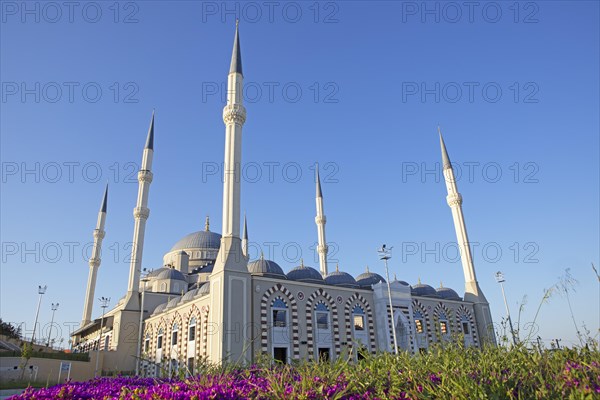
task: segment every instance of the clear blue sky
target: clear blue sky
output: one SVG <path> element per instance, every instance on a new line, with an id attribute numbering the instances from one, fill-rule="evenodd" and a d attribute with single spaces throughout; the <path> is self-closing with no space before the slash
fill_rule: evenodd
<path id="1" fill-rule="evenodd" d="M 316 240 L 313 163 L 321 163 L 328 237 L 341 269 L 358 276 L 367 266 L 382 273 L 375 249 L 383 243 L 395 247 L 390 269 L 402 280 L 452 287 L 463 293 L 463 273 L 452 244 L 456 240 L 443 180 L 439 180 L 440 156 L 436 125 L 441 125 L 451 159 L 463 173 L 458 182 L 471 241 L 478 244 L 474 252 L 478 280 L 491 305 L 496 323 L 506 314 L 494 271 L 504 271 L 509 304 L 515 317 L 524 296 L 528 296 L 520 323 L 531 322 L 543 293 L 569 268 L 578 284 L 571 296 L 576 321 L 598 335 L 600 287 L 590 265 L 599 261 L 599 6 L 595 1 L 482 2 L 470 9 L 458 2 L 283 2 L 272 9 L 264 2 L 235 3 L 146 1 L 137 3 L 83 2 L 71 9 L 59 2 L 3 2 L 1 27 L 1 232 L 2 252 L 0 310 L 3 321 L 34 323 L 38 284 L 48 284 L 39 321 L 49 323 L 51 302 L 61 303 L 55 319 L 61 324 L 79 323 L 89 266 L 81 251 L 90 243 L 105 181 L 110 183 L 106 235 L 96 294 L 118 300 L 126 290 L 128 270 L 127 244 L 131 241 L 137 186 L 135 175 L 153 107 L 156 111 L 155 162 L 143 263 L 146 268 L 160 268 L 163 255 L 184 235 L 203 228 L 205 215 L 211 215 L 212 229 L 220 232 L 222 191 L 219 177 L 208 173 L 221 165 L 224 145 L 223 92 L 231 56 L 236 6 L 239 13 L 248 116 L 244 129 L 243 155 L 246 166 L 242 197 L 255 258 L 260 247 L 286 270 L 298 264 L 300 249 L 306 264 L 317 266 L 312 248 Z M 538 334 L 546 341 L 561 337 L 564 345 L 577 341 L 565 298 L 555 295 L 541 308 Z M 268 252 L 269 241 L 278 243 L 272 255 Z M 101 313 L 96 301 L 94 315 Z"/>

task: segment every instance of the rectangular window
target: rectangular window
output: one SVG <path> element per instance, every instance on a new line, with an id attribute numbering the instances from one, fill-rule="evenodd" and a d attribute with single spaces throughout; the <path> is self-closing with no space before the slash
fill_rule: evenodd
<path id="1" fill-rule="evenodd" d="M 161 335 L 162 336 L 158 336 L 157 341 L 157 349 L 162 349 L 163 340 L 163 336 Z"/>
<path id="2" fill-rule="evenodd" d="M 273 310 L 273 323 L 275 327 L 286 327 L 286 311 L 284 310 Z"/>
<path id="3" fill-rule="evenodd" d="M 423 325 L 421 320 L 420 319 L 416 319 L 415 322 L 416 332 L 419 333 L 423 333 Z"/>
<path id="4" fill-rule="evenodd" d="M 329 361 L 330 359 L 330 349 L 328 348 L 319 348 L 318 351 L 319 361 Z"/>
<path id="5" fill-rule="evenodd" d="M 364 329 L 364 316 L 360 315 L 354 315 L 354 330 L 357 331 L 363 331 Z"/>
<path id="6" fill-rule="evenodd" d="M 273 357 L 276 362 L 285 363 L 283 364 L 287 363 L 287 348 L 281 347 L 275 347 L 273 350 Z"/>
<path id="7" fill-rule="evenodd" d="M 448 332 L 448 328 L 447 321 L 440 321 L 440 330 L 442 334 L 447 334 Z"/>
<path id="8" fill-rule="evenodd" d="M 328 313 L 322 312 L 317 312 L 316 315 L 317 328 L 320 329 L 328 329 Z"/>
<path id="9" fill-rule="evenodd" d="M 144 346 L 144 351 L 147 352 L 149 351 L 150 344 L 150 340 L 146 338 Z"/>
<path id="10" fill-rule="evenodd" d="M 176 331 L 172 333 L 172 345 L 177 345 L 178 339 L 178 332 Z"/>
<path id="11" fill-rule="evenodd" d="M 195 326 L 191 326 L 189 329 L 189 333 L 188 338 L 189 341 L 194 341 L 195 339 Z"/>
<path id="12" fill-rule="evenodd" d="M 189 371 L 190 376 L 191 375 L 193 375 L 194 371 L 194 359 L 195 358 L 192 357 L 188 358 L 188 360 L 187 367 Z"/>
<path id="13" fill-rule="evenodd" d="M 462 322 L 462 324 L 463 334 L 468 335 L 470 332 L 469 326 L 468 322 Z"/>

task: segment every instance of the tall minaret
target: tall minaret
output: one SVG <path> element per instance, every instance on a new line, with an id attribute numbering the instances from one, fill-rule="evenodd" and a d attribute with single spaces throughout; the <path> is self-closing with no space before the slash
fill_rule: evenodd
<path id="1" fill-rule="evenodd" d="M 465 222 L 462 209 L 462 197 L 458 190 L 453 170 L 440 129 L 438 127 L 442 156 L 443 170 L 447 191 L 447 202 L 451 209 L 457 238 L 458 247 L 460 251 L 465 283 L 465 291 L 464 300 L 470 302 L 474 303 L 474 307 L 479 337 L 487 340 L 487 342 L 495 343 L 495 337 L 492 324 L 492 320 L 488 302 L 480 288 L 476 278 L 475 270 Z"/>
<path id="2" fill-rule="evenodd" d="M 326 217 L 324 214 L 324 209 L 318 165 L 317 163 L 316 170 L 316 215 L 315 220 L 318 230 L 318 247 L 317 247 L 319 258 L 320 271 L 323 277 L 328 276 L 327 260 L 328 248 L 326 240 L 325 231 Z"/>
<path id="3" fill-rule="evenodd" d="M 241 154 L 242 127 L 246 119 L 246 111 L 242 103 L 243 74 L 238 22 L 236 28 L 232 57 L 228 78 L 227 103 L 223 111 L 223 118 L 225 125 L 225 143 L 223 193 L 223 222 L 220 249 L 210 279 L 212 300 L 208 323 L 216 327 L 216 333 L 209 337 L 209 345 L 210 351 L 208 355 L 210 361 L 219 363 L 225 360 L 241 360 L 241 362 L 251 362 L 250 339 L 246 337 L 250 325 L 251 278 L 247 268 L 247 260 L 242 250 L 240 235 L 241 161 Z"/>
<path id="4" fill-rule="evenodd" d="M 81 323 L 81 328 L 91 322 L 91 318 L 93 306 L 97 274 L 98 269 L 101 263 L 101 248 L 103 239 L 105 235 L 104 227 L 106 218 L 107 208 L 108 185 L 107 183 L 98 216 L 96 227 L 93 234 L 94 240 L 91 257 L 89 260 L 89 272 L 85 298 L 84 303 L 83 315 Z"/>
<path id="5" fill-rule="evenodd" d="M 148 207 L 149 188 L 153 178 L 153 175 L 151 171 L 153 158 L 154 134 L 154 113 L 153 111 L 145 146 L 143 152 L 141 168 L 138 174 L 138 194 L 136 206 L 133 211 L 134 219 L 134 230 L 133 234 L 127 298 L 126 303 L 126 310 L 132 310 L 139 309 L 139 298 L 138 294 L 143 251 L 146 221 L 148 219 L 150 211 Z"/>
<path id="6" fill-rule="evenodd" d="M 246 259 L 248 259 L 249 255 L 248 254 L 248 239 L 247 222 L 246 215 L 244 215 L 244 221 L 242 237 L 241 245 L 242 247 L 242 252 Z"/>

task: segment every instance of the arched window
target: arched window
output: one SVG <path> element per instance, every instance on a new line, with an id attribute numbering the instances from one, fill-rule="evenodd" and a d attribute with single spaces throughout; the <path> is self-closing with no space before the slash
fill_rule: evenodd
<path id="1" fill-rule="evenodd" d="M 162 284 L 161 282 L 160 291 L 162 292 L 166 292 L 166 284 L 164 281 Z"/>
<path id="2" fill-rule="evenodd" d="M 162 349 L 163 343 L 163 328 L 160 328 L 158 332 L 157 341 L 157 349 Z"/>
<path id="3" fill-rule="evenodd" d="M 178 331 L 179 327 L 177 323 L 176 322 L 173 326 L 172 335 L 171 345 L 173 346 L 177 345 L 178 341 Z"/>
<path id="4" fill-rule="evenodd" d="M 189 324 L 188 339 L 190 341 L 194 341 L 196 336 L 196 319 L 193 317 L 192 317 Z"/>
<path id="5" fill-rule="evenodd" d="M 315 318 L 317 329 L 329 329 L 329 309 L 325 303 L 321 301 L 315 305 Z"/>
<path id="6" fill-rule="evenodd" d="M 287 305 L 279 296 L 272 302 L 272 322 L 274 327 L 287 327 Z"/>
<path id="7" fill-rule="evenodd" d="M 439 315 L 439 323 L 440 333 L 441 333 L 443 337 L 448 336 L 450 333 L 450 329 L 448 320 L 447 315 L 443 312 L 442 311 Z"/>
<path id="8" fill-rule="evenodd" d="M 417 334 L 421 334 L 424 333 L 424 319 L 422 314 L 419 310 L 414 312 L 415 326 L 415 330 Z"/>
<path id="9" fill-rule="evenodd" d="M 358 305 L 356 305 L 353 310 L 352 312 L 353 316 L 353 323 L 354 331 L 364 331 L 365 329 L 365 314 L 363 308 Z"/>
<path id="10" fill-rule="evenodd" d="M 149 352 L 151 336 L 150 333 L 146 333 L 145 337 L 144 346 L 144 352 Z"/>

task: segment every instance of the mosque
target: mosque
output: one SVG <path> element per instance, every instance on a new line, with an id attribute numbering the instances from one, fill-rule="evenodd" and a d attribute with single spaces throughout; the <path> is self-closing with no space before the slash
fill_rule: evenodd
<path id="1" fill-rule="evenodd" d="M 323 194 L 317 170 L 316 181 L 316 222 L 318 237 L 319 269 L 302 264 L 285 273 L 277 263 L 263 257 L 250 261 L 248 255 L 248 232 L 245 217 L 242 225 L 240 213 L 241 181 L 240 177 L 242 128 L 247 118 L 242 96 L 243 74 L 239 33 L 237 25 L 228 79 L 227 103 L 224 108 L 225 138 L 222 233 L 212 232 L 208 219 L 204 230 L 188 234 L 176 242 L 163 259 L 163 267 L 144 274 L 142 260 L 146 222 L 149 216 L 148 199 L 153 176 L 152 165 L 154 150 L 154 113 L 151 120 L 138 177 L 139 189 L 134 215 L 133 243 L 127 292 L 114 307 L 100 317 L 92 319 L 92 311 L 107 209 L 108 187 L 105 192 L 98 216 L 81 325 L 72 335 L 73 350 L 77 352 L 99 351 L 102 372 L 133 371 L 144 376 L 165 376 L 181 370 L 192 374 L 201 361 L 251 363 L 264 356 L 286 364 L 296 360 L 334 360 L 340 357 L 360 357 L 382 351 L 424 352 L 434 343 L 460 339 L 466 347 L 495 342 L 489 305 L 477 282 L 462 209 L 462 201 L 442 136 L 440 140 L 448 203 L 453 217 L 465 280 L 465 291 L 462 297 L 454 290 L 444 287 L 435 288 L 420 282 L 412 286 L 401 280 L 387 281 L 376 273 L 367 271 L 355 277 L 336 268 L 329 273 Z"/>

